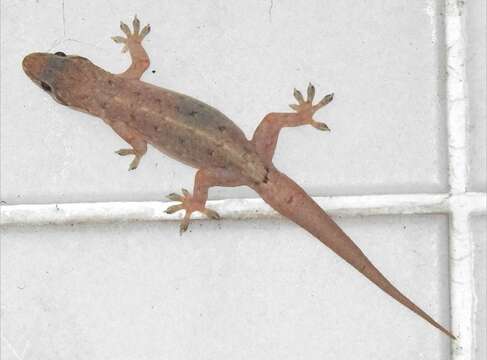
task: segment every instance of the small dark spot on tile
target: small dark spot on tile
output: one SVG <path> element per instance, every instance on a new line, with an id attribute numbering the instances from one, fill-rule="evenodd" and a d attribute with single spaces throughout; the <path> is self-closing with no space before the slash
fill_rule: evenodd
<path id="1" fill-rule="evenodd" d="M 199 113 L 196 111 L 192 111 L 188 114 L 193 117 Z"/>
<path id="2" fill-rule="evenodd" d="M 218 130 L 221 132 L 224 132 L 226 129 L 226 127 L 222 125 L 220 126 L 218 126 Z"/>
<path id="3" fill-rule="evenodd" d="M 286 200 L 287 205 L 288 204 L 291 204 L 293 202 L 294 198 L 292 195 Z"/>
<path id="4" fill-rule="evenodd" d="M 180 144 L 184 144 L 185 143 L 185 139 L 181 137 L 178 137 L 178 141 Z"/>
<path id="5" fill-rule="evenodd" d="M 210 149 L 209 150 L 208 148 L 207 153 L 209 156 L 213 156 L 214 155 L 214 151 Z"/>
<path id="6" fill-rule="evenodd" d="M 113 85 L 113 81 L 110 79 L 108 79 L 108 83 L 110 86 Z"/>
<path id="7" fill-rule="evenodd" d="M 156 72 L 156 70 L 152 70 L 152 73 L 155 74 Z"/>

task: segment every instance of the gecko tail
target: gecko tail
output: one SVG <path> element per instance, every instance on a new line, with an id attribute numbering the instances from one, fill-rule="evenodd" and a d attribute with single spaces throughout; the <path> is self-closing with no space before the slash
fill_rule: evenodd
<path id="1" fill-rule="evenodd" d="M 321 208 L 306 194 L 304 190 L 288 177 L 275 169 L 271 169 L 268 174 L 267 181 L 254 186 L 254 188 L 265 201 L 278 212 L 291 220 L 309 232 L 346 261 L 386 293 L 451 338 L 456 339 L 452 333 L 441 325 L 404 295 L 377 269 L 360 249 Z"/>

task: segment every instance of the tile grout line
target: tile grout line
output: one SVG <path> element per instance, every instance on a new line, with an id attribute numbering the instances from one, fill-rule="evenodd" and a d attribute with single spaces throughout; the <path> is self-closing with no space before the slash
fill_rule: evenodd
<path id="1" fill-rule="evenodd" d="M 450 192 L 453 194 L 461 194 L 466 192 L 467 186 L 468 164 L 467 153 L 468 149 L 467 142 L 467 120 L 468 100 L 466 92 L 465 53 L 465 41 L 462 11 L 458 6 L 457 0 L 447 0 L 447 4 L 445 24 L 446 31 L 447 81 L 446 79 L 447 107 L 448 153 L 449 179 Z"/>
<path id="2" fill-rule="evenodd" d="M 458 200 L 465 194 L 467 189 L 468 169 L 467 125 L 468 103 L 465 64 L 466 55 L 465 22 L 463 14 L 463 4 L 456 0 L 446 0 L 444 4 L 445 8 L 445 20 L 446 57 L 447 75 L 446 83 L 447 105 L 448 152 L 449 177 L 450 193 L 449 254 L 451 317 L 451 327 L 458 340 L 451 343 L 451 350 L 452 360 L 473 360 L 474 355 L 473 346 L 475 313 L 474 308 L 474 277 L 473 258 L 469 219 L 471 212 L 467 205 Z"/>
<path id="3" fill-rule="evenodd" d="M 163 211 L 174 202 L 147 201 L 139 202 L 105 202 L 83 203 L 5 205 L 0 207 L 0 226 L 19 225 L 28 225 L 32 226 L 51 224 L 110 223 L 116 222 L 139 221 L 172 221 L 181 219 L 184 214 L 180 213 L 169 215 Z M 332 216 L 359 216 L 405 214 L 444 214 L 449 213 L 453 207 L 464 209 L 470 213 L 487 214 L 487 193 L 466 193 L 453 196 L 449 194 L 406 194 L 347 196 L 313 197 L 314 200 Z M 214 200 L 208 202 L 208 206 L 220 213 L 223 219 L 242 219 L 279 217 L 261 198 L 252 199 L 236 199 Z M 195 212 L 194 219 L 200 219 L 205 218 L 200 214 Z"/>

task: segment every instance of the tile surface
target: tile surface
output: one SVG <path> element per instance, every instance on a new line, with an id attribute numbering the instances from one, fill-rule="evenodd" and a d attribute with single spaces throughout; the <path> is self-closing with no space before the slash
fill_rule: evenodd
<path id="1" fill-rule="evenodd" d="M 475 312 L 476 310 L 475 335 L 475 360 L 487 359 L 487 216 L 479 217 L 481 216 L 472 218 L 472 229 L 474 244 L 475 289 L 476 301 Z"/>
<path id="2" fill-rule="evenodd" d="M 471 176 L 469 186 L 472 191 L 487 191 L 487 83 L 487 63 L 486 57 L 487 55 L 486 36 L 487 31 L 486 0 L 480 0 L 478 1 L 467 1 L 465 4 L 466 8 L 467 52 L 467 62 L 466 66 L 468 87 L 470 124 L 470 172 Z"/>
<path id="3" fill-rule="evenodd" d="M 296 226 L 285 220 L 251 221 L 194 222 L 191 231 L 180 238 L 175 223 L 151 223 L 4 229 L 1 236 L 2 355 L 2 359 L 15 359 L 14 351 L 25 360 L 47 358 L 55 360 L 72 358 L 109 359 L 314 359 L 447 359 L 449 355 L 449 339 L 385 295 L 353 269 Z M 404 216 L 400 217 L 370 217 L 336 219 L 378 267 L 402 290 L 436 319 L 448 327 L 448 222 L 446 216 Z"/>
<path id="4" fill-rule="evenodd" d="M 53 2 L 4 0 L 1 4 L 2 14 L 2 55 L 1 100 L 1 172 L 2 200 L 8 203 L 28 203 L 158 199 L 169 192 L 192 185 L 194 171 L 150 149 L 136 172 L 126 172 L 130 159 L 117 157 L 113 152 L 126 144 L 99 120 L 59 105 L 33 85 L 23 73 L 20 64 L 25 54 L 36 51 L 63 51 L 69 54 L 82 54 L 109 71 L 120 72 L 128 65 L 128 58 L 109 37 L 119 33 L 118 20 L 128 21 L 135 12 L 143 22 L 152 23 L 152 32 L 145 43 L 153 62 L 143 80 L 194 96 L 218 108 L 239 124 L 249 137 L 265 113 L 288 110 L 293 87 L 304 89 L 309 81 L 315 82 L 319 97 L 334 91 L 336 100 L 315 116 L 330 125 L 331 133 L 322 133 L 310 127 L 283 130 L 275 160 L 275 164 L 315 195 L 405 192 L 438 192 L 446 190 L 446 170 L 444 92 L 445 68 L 441 1 L 341 1 L 326 5 L 317 0 L 307 1 L 305 7 L 292 0 L 230 2 L 224 1 L 64 1 Z M 249 189 L 221 189 L 211 193 L 212 198 L 253 196 Z"/>

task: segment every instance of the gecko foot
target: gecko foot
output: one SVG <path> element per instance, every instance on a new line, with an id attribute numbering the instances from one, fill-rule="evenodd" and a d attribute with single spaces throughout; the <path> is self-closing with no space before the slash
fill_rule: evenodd
<path id="1" fill-rule="evenodd" d="M 307 98 L 305 101 L 302 94 L 299 90 L 295 89 L 293 94 L 298 103 L 289 105 L 289 106 L 299 114 L 303 114 L 306 118 L 307 117 L 306 121 L 314 127 L 319 130 L 326 131 L 330 130 L 328 126 L 324 123 L 318 122 L 312 119 L 312 116 L 320 109 L 332 101 L 334 94 L 332 93 L 327 95 L 315 105 L 312 104 L 314 99 L 315 93 L 315 88 L 310 82 L 307 89 Z"/>
<path id="2" fill-rule="evenodd" d="M 194 199 L 187 189 L 182 189 L 183 196 L 175 193 L 171 193 L 168 198 L 173 201 L 178 201 L 182 203 L 180 204 L 171 206 L 166 209 L 165 213 L 172 214 L 181 210 L 185 210 L 185 215 L 180 225 L 180 233 L 181 235 L 188 229 L 191 215 L 191 212 L 198 211 L 204 214 L 211 219 L 220 219 L 219 214 L 215 211 L 204 207 L 204 204 Z"/>
<path id="3" fill-rule="evenodd" d="M 138 167 L 141 157 L 134 149 L 121 149 L 117 151 L 114 152 L 120 156 L 135 155 L 135 157 L 129 166 L 129 171 L 134 170 Z"/>
<path id="4" fill-rule="evenodd" d="M 122 22 L 121 21 L 120 26 L 121 30 L 125 33 L 126 37 L 115 36 L 111 38 L 117 43 L 121 43 L 125 44 L 122 50 L 123 53 L 126 52 L 132 43 L 140 44 L 144 38 L 150 31 L 150 26 L 148 23 L 140 32 L 140 22 L 135 14 L 133 22 L 133 31 L 132 33 L 128 25 Z"/>

